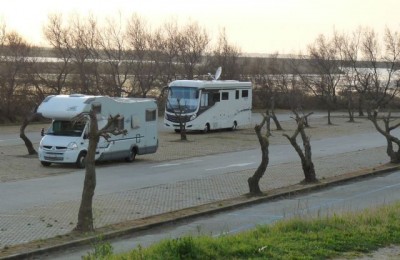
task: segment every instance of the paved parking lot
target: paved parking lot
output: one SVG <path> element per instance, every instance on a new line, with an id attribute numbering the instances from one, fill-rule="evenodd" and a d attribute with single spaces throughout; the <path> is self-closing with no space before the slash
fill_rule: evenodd
<path id="1" fill-rule="evenodd" d="M 125 228 L 130 225 L 143 224 L 148 217 L 159 216 L 169 212 L 179 212 L 185 209 L 192 209 L 196 207 L 239 197 L 248 192 L 247 179 L 255 171 L 252 169 L 201 178 L 195 178 L 179 182 L 97 196 L 94 199 L 94 205 L 95 225 L 98 230 L 110 230 L 106 227 Z M 80 200 L 70 200 L 32 208 L 10 212 L 0 212 L 0 257 L 2 256 L 54 245 L 56 236 L 64 243 L 77 237 L 68 235 L 76 222 Z M 232 132 L 216 132 L 204 135 L 196 133 L 189 134 L 187 142 L 180 141 L 178 134 L 167 132 L 160 133 L 160 148 L 156 154 L 136 157 L 140 161 L 167 161 L 175 159 L 199 156 L 209 154 L 250 149 L 259 147 L 252 126 Z M 0 176 L 2 182 L 15 181 L 23 179 L 67 174 L 76 169 L 72 166 L 54 166 L 45 168 L 41 166 L 36 156 L 27 156 L 24 146 L 0 146 Z M 370 149 L 324 157 L 314 160 L 318 179 L 324 179 L 375 166 L 385 164 L 388 160 L 384 147 Z M 311 128 L 306 130 L 313 140 L 336 136 L 374 131 L 372 124 L 364 119 L 353 124 L 347 123 L 345 118 L 335 118 L 336 125 L 327 127 L 325 119 L 310 120 Z M 266 174 L 260 184 L 262 190 L 266 191 L 298 184 L 303 178 L 300 161 L 276 165 L 268 168 Z M 273 135 L 270 139 L 271 145 L 288 143 L 283 137 L 281 131 L 273 131 Z M 293 132 L 294 126 L 292 121 L 283 122 L 283 126 L 289 134 Z"/>

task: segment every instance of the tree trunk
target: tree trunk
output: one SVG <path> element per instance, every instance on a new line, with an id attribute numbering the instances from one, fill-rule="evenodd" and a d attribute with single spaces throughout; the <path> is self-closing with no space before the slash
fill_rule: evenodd
<path id="1" fill-rule="evenodd" d="M 266 112 L 267 117 L 266 124 L 266 134 L 268 137 L 271 136 L 271 127 L 270 116 L 268 108 Z"/>
<path id="2" fill-rule="evenodd" d="M 364 98 L 363 94 L 359 93 L 359 97 L 358 101 L 359 99 L 358 106 L 358 110 L 359 116 L 364 116 L 363 108 Z"/>
<path id="3" fill-rule="evenodd" d="M 332 125 L 331 118 L 331 110 L 332 109 L 328 108 L 328 125 Z"/>
<path id="4" fill-rule="evenodd" d="M 310 142 L 309 138 L 307 137 L 305 133 L 304 128 L 300 129 L 300 134 L 303 141 L 304 149 L 305 153 L 304 157 L 301 157 L 302 163 L 302 167 L 305 178 L 304 181 L 306 183 L 311 183 L 319 181 L 317 180 L 314 165 L 312 161 L 312 154 Z"/>
<path id="5" fill-rule="evenodd" d="M 283 130 L 282 126 L 280 124 L 279 120 L 277 118 L 275 113 L 274 112 L 273 110 L 271 113 L 272 114 L 272 118 L 276 126 L 276 130 L 280 130 L 279 131 Z"/>
<path id="6" fill-rule="evenodd" d="M 26 128 L 29 124 L 31 122 L 38 116 L 36 112 L 34 112 L 34 113 L 24 119 L 22 124 L 20 128 L 20 138 L 23 140 L 28 151 L 28 154 L 31 155 L 37 154 L 37 152 L 34 148 L 32 143 L 29 138 L 25 135 L 25 130 Z"/>
<path id="7" fill-rule="evenodd" d="M 354 119 L 354 110 L 353 106 L 354 107 L 352 94 L 350 90 L 348 92 L 348 104 L 347 108 L 349 116 L 349 122 L 355 122 Z"/>
<path id="8" fill-rule="evenodd" d="M 380 127 L 377 120 L 378 112 L 379 111 L 375 111 L 372 115 L 370 110 L 367 110 L 368 115 L 368 119 L 373 123 L 377 131 L 385 137 L 387 142 L 387 154 L 390 158 L 390 162 L 393 163 L 400 163 L 400 139 L 390 134 L 390 132 L 400 126 L 400 122 L 395 125 L 391 126 L 389 125 L 392 121 L 390 113 L 387 117 L 383 118 L 382 120 L 384 123 L 385 128 L 384 129 Z M 396 152 L 394 149 L 393 144 L 394 142 L 398 148 Z"/>
<path id="9" fill-rule="evenodd" d="M 185 126 L 181 121 L 182 121 L 182 120 L 181 116 L 182 117 L 181 115 L 179 119 L 180 121 L 180 135 L 181 141 L 187 141 L 186 127 Z"/>
<path id="10" fill-rule="evenodd" d="M 99 140 L 98 131 L 98 125 L 95 113 L 92 110 L 90 113 L 90 124 L 89 139 L 88 152 L 85 159 L 85 177 L 80 208 L 79 207 L 78 220 L 75 230 L 82 232 L 89 232 L 94 230 L 93 219 L 93 213 L 92 206 L 94 193 L 96 185 L 95 157 L 96 149 Z"/>
<path id="11" fill-rule="evenodd" d="M 307 116 L 300 117 L 297 112 L 294 112 L 296 116 L 297 128 L 294 133 L 291 137 L 286 134 L 283 134 L 289 141 L 301 159 L 302 167 L 305 178 L 301 183 L 312 183 L 318 181 L 316 177 L 314 165 L 312 161 L 312 153 L 311 148 L 310 141 L 304 130 L 304 123 L 307 117 L 313 113 L 309 113 Z M 304 149 L 304 153 L 298 144 L 296 140 L 297 136 L 299 132 L 302 139 Z"/>
<path id="12" fill-rule="evenodd" d="M 400 152 L 398 151 L 394 151 L 393 147 L 392 138 L 391 140 L 390 136 L 385 136 L 385 137 L 387 141 L 387 155 L 389 156 L 391 164 L 392 163 L 396 163 L 394 164 L 400 163 Z M 400 145 L 399 148 L 400 150 Z"/>
<path id="13" fill-rule="evenodd" d="M 274 111 L 275 107 L 275 96 L 274 94 L 271 98 L 271 116 L 276 126 L 276 130 L 283 130 L 283 129 L 280 124 L 279 120 L 278 120 Z"/>
<path id="14" fill-rule="evenodd" d="M 260 190 L 259 183 L 260 180 L 264 174 L 267 168 L 269 161 L 269 142 L 268 137 L 267 135 L 263 136 L 262 137 L 261 130 L 264 124 L 267 119 L 267 116 L 264 116 L 264 120 L 263 121 L 260 125 L 256 125 L 254 129 L 256 133 L 261 147 L 262 157 L 261 163 L 255 172 L 252 177 L 248 178 L 249 192 L 253 195 L 258 195 L 262 194 L 262 191 Z"/>
<path id="15" fill-rule="evenodd" d="M 92 105 L 92 109 L 89 113 L 90 120 L 89 133 L 89 141 L 88 150 L 84 160 L 85 160 L 85 176 L 82 197 L 78 215 L 78 221 L 75 230 L 81 232 L 89 232 L 94 230 L 93 210 L 92 208 L 94 192 L 95 192 L 96 184 L 95 158 L 96 150 L 100 137 L 104 138 L 108 141 L 110 137 L 110 134 L 115 135 L 126 134 L 127 130 L 119 128 L 119 121 L 124 119 L 118 115 L 114 117 L 110 115 L 108 122 L 100 131 L 98 128 L 98 123 L 96 113 L 95 105 Z M 76 120 L 86 120 L 86 116 L 83 113 L 76 116 Z"/>
<path id="16" fill-rule="evenodd" d="M 85 175 L 84 186 L 82 194 L 81 204 L 79 209 L 78 218 L 78 222 L 75 228 L 76 231 L 85 232 L 89 232 L 94 230 L 93 219 L 93 214 L 92 205 L 94 193 L 96 185 L 96 180 L 95 169 L 94 165 L 91 165 L 89 158 L 86 158 L 86 171 Z"/>

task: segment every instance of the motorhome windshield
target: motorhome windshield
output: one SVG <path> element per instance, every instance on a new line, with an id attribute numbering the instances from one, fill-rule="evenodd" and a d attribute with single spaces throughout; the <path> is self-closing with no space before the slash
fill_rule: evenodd
<path id="1" fill-rule="evenodd" d="M 64 136 L 74 136 L 78 137 L 81 136 L 84 129 L 86 123 L 81 121 L 72 121 L 54 120 L 52 124 L 47 133 L 47 134 L 51 135 Z"/>
<path id="2" fill-rule="evenodd" d="M 168 98 L 166 106 L 167 107 L 167 111 L 172 112 L 179 112 L 188 113 L 195 112 L 198 106 L 199 102 L 199 91 L 197 88 L 187 87 L 170 87 L 169 90 Z"/>

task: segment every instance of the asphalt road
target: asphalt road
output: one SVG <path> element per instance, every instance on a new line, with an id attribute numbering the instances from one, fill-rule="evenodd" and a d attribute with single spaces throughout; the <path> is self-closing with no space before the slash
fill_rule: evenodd
<path id="1" fill-rule="evenodd" d="M 120 252 L 125 252 L 140 245 L 147 246 L 166 238 L 176 238 L 187 235 L 195 236 L 200 234 L 205 235 L 217 236 L 238 233 L 253 228 L 258 225 L 263 224 L 271 224 L 277 221 L 297 216 L 312 217 L 324 217 L 343 212 L 352 212 L 391 203 L 400 200 L 400 170 L 380 177 L 373 177 L 320 191 L 308 194 L 250 206 L 213 215 L 180 222 L 166 226 L 140 232 L 121 238 L 110 241 L 113 247 L 115 253 Z M 84 247 L 82 248 L 72 248 L 66 251 L 54 253 L 46 256 L 40 256 L 40 259 L 78 259 L 94 249 L 90 247 Z"/>

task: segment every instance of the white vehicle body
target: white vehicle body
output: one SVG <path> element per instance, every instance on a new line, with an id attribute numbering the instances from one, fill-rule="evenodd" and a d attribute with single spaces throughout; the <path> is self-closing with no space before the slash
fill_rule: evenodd
<path id="1" fill-rule="evenodd" d="M 168 128 L 180 131 L 180 119 L 182 120 L 187 130 L 200 130 L 206 132 L 210 130 L 229 128 L 234 129 L 239 126 L 247 125 L 251 124 L 252 93 L 252 87 L 251 82 L 242 82 L 230 80 L 229 81 L 215 80 L 210 81 L 190 80 L 177 80 L 170 83 L 168 87 L 168 98 L 166 104 L 164 120 L 164 125 Z"/>
<path id="2" fill-rule="evenodd" d="M 53 119 L 52 124 L 43 137 L 40 142 L 39 150 L 39 159 L 44 166 L 48 166 L 52 163 L 76 163 L 78 167 L 84 168 L 84 159 L 87 152 L 89 140 L 87 137 L 89 133 L 89 120 L 76 121 L 76 116 L 82 114 L 84 115 L 89 113 L 93 106 L 95 107 L 99 130 L 107 124 L 109 116 L 121 115 L 121 119 L 118 123 L 118 128 L 127 130 L 126 135 L 111 135 L 108 141 L 101 137 L 97 147 L 95 160 L 106 160 L 125 159 L 128 161 L 133 161 L 137 155 L 157 152 L 158 144 L 157 117 L 157 105 L 154 99 L 130 98 L 115 98 L 103 96 L 95 96 L 76 94 L 70 95 L 58 95 L 48 96 L 40 105 L 37 112 L 46 118 Z"/>

